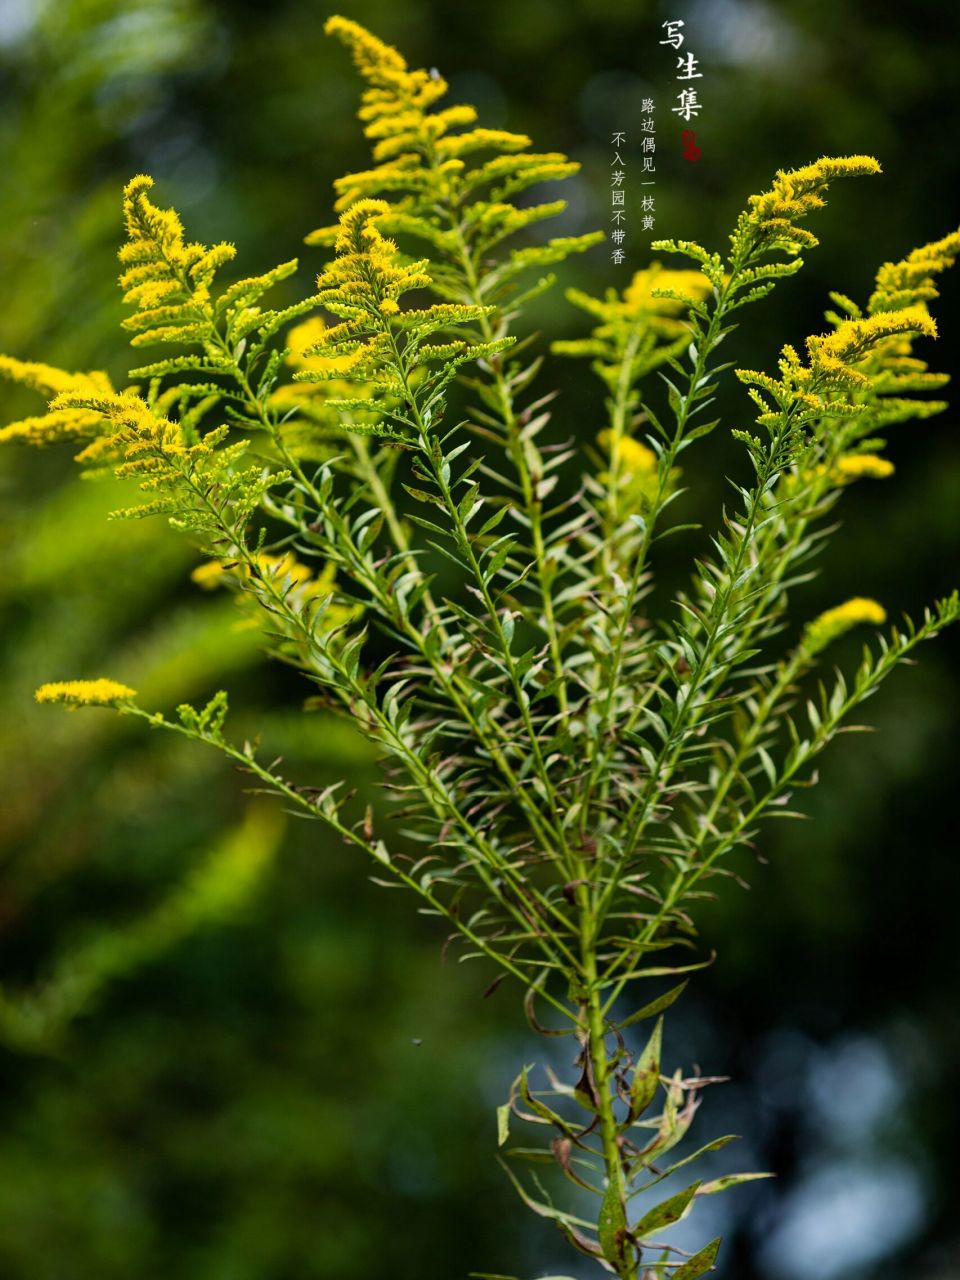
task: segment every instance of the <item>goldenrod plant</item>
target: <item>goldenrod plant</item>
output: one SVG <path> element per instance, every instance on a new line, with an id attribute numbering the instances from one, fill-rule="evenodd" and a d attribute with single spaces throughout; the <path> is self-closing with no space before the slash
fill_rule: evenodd
<path id="1" fill-rule="evenodd" d="M 784 349 L 773 373 L 717 361 L 741 307 L 760 303 L 818 243 L 807 224 L 837 180 L 880 172 L 871 156 L 828 158 L 776 175 L 768 191 L 750 197 L 723 253 L 683 240 L 654 243 L 681 266 L 652 262 L 621 292 L 567 294 L 594 322 L 587 337 L 553 343 L 552 355 L 589 358 L 602 386 L 607 424 L 582 451 L 551 425 L 551 392 L 530 391 L 545 362 L 523 325 L 526 304 L 556 283 L 551 268 L 597 244 L 600 233 L 517 245 L 517 236 L 565 208 L 516 197 L 577 170 L 561 152 L 535 153 L 527 136 L 480 127 L 470 105 L 441 105 L 448 88 L 438 71 L 410 70 L 402 56 L 351 20 L 333 16 L 326 28 L 347 46 L 366 84 L 360 116 L 373 149 L 372 165 L 336 182 L 336 221 L 307 238 L 332 252 L 311 297 L 275 310 L 264 299 L 297 263 L 222 283 L 236 250 L 189 242 L 178 214 L 154 203 L 151 178 L 138 175 L 125 188 L 121 282 L 133 347 L 161 349 L 118 390 L 100 373 L 70 373 L 9 356 L 0 371 L 41 394 L 36 414 L 2 429 L 3 439 L 34 444 L 73 442 L 88 474 L 138 478 L 144 501 L 114 513 L 124 519 L 162 514 L 206 555 L 197 581 L 230 589 L 262 623 L 269 649 L 310 683 L 307 711 L 323 706 L 347 716 L 380 752 L 387 773 L 384 807 L 359 811 L 342 784 L 318 789 L 294 783 L 251 742 L 231 739 L 224 692 L 204 707 L 156 711 L 103 671 L 42 686 L 40 701 L 103 706 L 220 750 L 260 789 L 326 825 L 372 862 L 376 882 L 409 890 L 463 950 L 518 984 L 532 1029 L 572 1042 L 573 1074 L 524 1067 L 496 1117 L 505 1170 L 525 1202 L 603 1270 L 627 1280 L 693 1280 L 714 1267 L 719 1239 L 691 1253 L 669 1242 L 669 1229 L 706 1197 L 765 1173 L 732 1171 L 704 1180 L 691 1167 L 729 1143 L 730 1135 L 687 1138 L 709 1079 L 666 1062 L 662 1016 L 709 957 L 697 948 L 697 906 L 740 876 L 729 863 L 769 818 L 794 816 L 793 793 L 815 782 L 818 757 L 894 669 L 960 614 L 957 593 L 887 630 L 884 607 L 856 595 L 792 631 L 790 618 L 850 483 L 889 477 L 883 432 L 945 408 L 923 394 L 944 384 L 913 348 L 935 334 L 936 279 L 960 251 L 960 231 L 881 267 L 865 306 L 834 292 L 824 332 Z M 704 541 L 687 589 L 673 601 L 656 590 L 659 544 L 682 528 L 690 448 L 720 425 L 709 414 L 718 380 L 732 370 L 753 403 L 754 425 L 731 430 L 743 453 L 717 533 Z M 876 629 L 853 672 L 818 672 L 833 641 L 862 624 Z M 545 1133 L 541 1146 L 515 1135 L 531 1126 Z"/>

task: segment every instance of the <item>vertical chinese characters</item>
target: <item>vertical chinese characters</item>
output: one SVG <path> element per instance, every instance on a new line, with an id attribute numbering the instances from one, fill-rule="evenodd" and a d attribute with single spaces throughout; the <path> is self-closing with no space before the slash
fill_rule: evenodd
<path id="1" fill-rule="evenodd" d="M 622 264 L 625 260 L 625 253 L 624 249 L 626 214 L 625 188 L 624 184 L 626 175 L 625 163 L 620 153 L 626 141 L 626 134 L 621 131 L 615 131 L 612 136 L 611 143 L 615 150 L 611 165 L 611 221 L 613 225 L 611 236 L 612 244 L 611 259 L 616 264 Z"/>
<path id="2" fill-rule="evenodd" d="M 656 123 L 655 118 L 655 104 L 652 98 L 644 98 L 641 105 L 641 135 L 642 168 L 641 185 L 644 189 L 641 195 L 641 226 L 644 231 L 653 231 L 655 223 L 655 193 L 647 189 L 655 186 Z"/>

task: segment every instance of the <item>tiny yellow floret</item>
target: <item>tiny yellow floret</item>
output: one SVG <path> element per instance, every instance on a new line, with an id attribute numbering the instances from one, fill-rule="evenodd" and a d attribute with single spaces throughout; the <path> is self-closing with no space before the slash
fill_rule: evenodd
<path id="1" fill-rule="evenodd" d="M 62 703 L 72 707 L 87 705 L 92 706 L 104 706 L 131 699 L 136 695 L 136 691 L 128 686 L 107 678 L 93 680 L 77 680 L 43 684 L 35 693 L 36 701 L 40 703 Z"/>

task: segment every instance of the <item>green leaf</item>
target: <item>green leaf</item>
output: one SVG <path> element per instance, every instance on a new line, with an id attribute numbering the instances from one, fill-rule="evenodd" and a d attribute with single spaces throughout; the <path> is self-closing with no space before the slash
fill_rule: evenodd
<path id="1" fill-rule="evenodd" d="M 483 525 L 479 530 L 476 536 L 481 538 L 494 530 L 500 523 L 510 509 L 506 504 L 497 510 Z"/>
<path id="2" fill-rule="evenodd" d="M 536 1200 L 527 1192 L 518 1178 L 506 1163 L 498 1155 L 497 1160 L 506 1175 L 523 1201 L 531 1211 L 539 1216 L 555 1221 L 559 1227 L 593 1229 L 593 1224 L 583 1219 L 555 1208 L 552 1204 Z M 546 1194 L 538 1182 L 542 1194 Z"/>
<path id="3" fill-rule="evenodd" d="M 672 1005 L 685 990 L 689 980 L 685 980 L 640 1008 L 619 1024 L 621 1030 L 636 1023 L 657 1015 Z"/>
<path id="4" fill-rule="evenodd" d="M 600 1210 L 598 1222 L 598 1236 L 605 1258 L 615 1265 L 621 1263 L 625 1255 L 625 1248 L 627 1236 L 627 1222 L 623 1206 L 620 1199 L 618 1186 L 611 1181 L 606 1189 Z"/>
<path id="5" fill-rule="evenodd" d="M 509 1126 L 510 1106 L 509 1102 L 497 1107 L 497 1122 L 498 1146 L 503 1146 L 509 1138 Z"/>
<path id="6" fill-rule="evenodd" d="M 698 1181 L 651 1209 L 636 1225 L 632 1232 L 639 1240 L 643 1240 L 648 1234 L 672 1225 L 684 1217 L 702 1184 Z"/>
<path id="7" fill-rule="evenodd" d="M 679 1268 L 671 1273 L 671 1280 L 695 1280 L 713 1268 L 721 1242 L 721 1238 L 717 1238 L 691 1258 Z"/>
<path id="8" fill-rule="evenodd" d="M 751 1173 L 726 1175 L 706 1183 L 701 1186 L 698 1194 L 703 1195 L 715 1194 L 750 1181 L 772 1178 L 775 1174 L 767 1172 L 755 1172 Z"/>
<path id="9" fill-rule="evenodd" d="M 652 1033 L 636 1065 L 631 1091 L 630 1115 L 632 1120 L 642 1114 L 654 1099 L 659 1083 L 663 1020 L 661 1016 L 658 1020 Z"/>

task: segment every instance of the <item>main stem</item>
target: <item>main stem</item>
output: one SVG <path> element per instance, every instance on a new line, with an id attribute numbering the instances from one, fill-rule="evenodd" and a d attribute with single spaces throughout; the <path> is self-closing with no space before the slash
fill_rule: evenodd
<path id="1" fill-rule="evenodd" d="M 581 885 L 577 891 L 579 900 L 581 958 L 585 979 L 584 1003 L 581 1008 L 581 1032 L 586 1039 L 587 1063 L 593 1087 L 596 1113 L 599 1118 L 606 1186 L 615 1188 L 626 1221 L 628 1192 L 619 1143 L 619 1126 L 615 1110 L 607 1048 L 602 994 L 599 984 L 596 950 L 596 923 L 589 886 Z M 639 1268 L 625 1240 L 621 1258 L 612 1261 L 621 1280 L 636 1280 Z"/>

